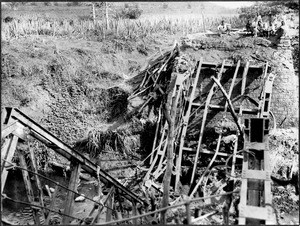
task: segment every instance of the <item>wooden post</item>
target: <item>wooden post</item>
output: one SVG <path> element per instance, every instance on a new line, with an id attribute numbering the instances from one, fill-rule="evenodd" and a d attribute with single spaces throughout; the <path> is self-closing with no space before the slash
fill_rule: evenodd
<path id="1" fill-rule="evenodd" d="M 39 196 L 39 200 L 42 207 L 46 206 L 44 205 L 43 194 L 41 183 L 37 174 L 38 173 L 37 169 L 36 160 L 35 158 L 33 149 L 29 147 L 30 157 L 33 170 L 36 174 L 35 173 L 35 178 L 38 190 Z M 45 210 L 43 209 L 42 208 L 42 212 L 46 220 Z"/>
<path id="2" fill-rule="evenodd" d="M 217 86 L 215 85 L 217 84 L 213 83 L 206 100 L 205 107 L 204 111 L 201 125 L 199 138 L 197 147 L 195 159 L 190 184 L 193 184 L 195 174 L 197 167 L 198 159 L 201 147 L 204 130 L 207 116 L 210 102 L 214 93 L 214 88 Z M 225 63 L 225 60 L 223 60 L 221 68 L 219 74 L 218 72 L 217 80 L 220 81 L 221 79 Z"/>
<path id="3" fill-rule="evenodd" d="M 172 174 L 173 162 L 174 137 L 175 117 L 176 111 L 175 98 L 173 95 L 172 91 L 175 87 L 175 75 L 172 75 L 171 80 L 169 87 L 169 91 L 167 101 L 165 104 L 164 114 L 168 123 L 168 130 L 167 151 L 167 167 L 164 176 L 163 188 L 163 192 L 162 207 L 167 207 L 169 203 L 169 195 L 171 178 Z M 166 220 L 165 215 L 166 211 L 162 211 L 161 214 L 161 222 L 162 224 L 166 224 Z"/>
<path id="4" fill-rule="evenodd" d="M 9 161 L 7 162 L 1 160 L 2 164 L 1 169 L 1 193 L 3 192 L 7 177 L 8 173 L 9 172 L 5 169 L 10 165 L 8 162 L 11 162 L 17 146 L 18 138 L 17 136 L 13 135 L 9 140 L 5 141 L 4 147 L 1 150 L 1 157 L 5 159 L 3 160 Z"/>
<path id="5" fill-rule="evenodd" d="M 31 182 L 30 183 L 30 179 L 28 171 L 26 171 L 27 169 L 27 166 L 24 155 L 23 155 L 20 150 L 19 154 L 20 166 L 26 170 L 22 170 L 22 173 L 24 181 L 26 192 L 28 199 L 29 202 L 32 203 L 34 202 L 34 195 Z M 31 207 L 33 211 L 33 215 L 35 223 L 35 224 L 40 225 L 40 220 L 38 214 L 38 209 Z"/>
<path id="6" fill-rule="evenodd" d="M 137 208 L 136 203 L 133 199 L 132 203 L 133 207 L 133 215 L 136 216 L 137 214 Z M 133 224 L 136 225 L 137 225 L 137 219 L 133 219 Z"/>
<path id="7" fill-rule="evenodd" d="M 104 209 L 104 205 L 106 205 L 106 204 L 109 200 L 109 199 L 113 193 L 114 193 L 115 189 L 114 187 L 111 187 L 109 192 L 106 197 L 102 207 L 99 206 L 97 215 L 95 217 L 91 223 L 91 225 L 92 225 L 98 222 L 99 224 L 99 221 L 100 215 L 103 209 Z"/>
<path id="8" fill-rule="evenodd" d="M 107 222 L 111 221 L 112 217 L 112 212 L 114 201 L 114 192 L 110 195 L 111 194 L 107 194 L 109 195 L 107 203 L 107 208 L 108 206 L 106 213 L 106 222 Z"/>
<path id="9" fill-rule="evenodd" d="M 51 209 L 51 210 L 54 209 L 55 202 L 56 198 L 55 200 L 58 190 L 58 184 L 56 184 L 54 192 L 52 196 L 52 199 L 51 200 L 49 209 Z M 50 210 L 48 214 L 45 221 L 45 225 L 49 225 L 50 215 L 51 217 L 51 213 Z"/>
<path id="10" fill-rule="evenodd" d="M 188 107 L 187 111 L 184 117 L 183 118 L 184 122 L 181 135 L 180 142 L 179 152 L 176 164 L 176 171 L 175 188 L 175 192 L 179 191 L 178 190 L 178 184 L 180 179 L 181 169 L 182 155 L 185 137 L 186 135 L 188 124 L 192 106 L 194 99 L 196 89 L 199 78 L 203 60 L 203 58 L 201 58 L 198 66 L 195 78 L 192 84 L 192 90 L 191 94 L 189 98 Z"/>
<path id="11" fill-rule="evenodd" d="M 190 206 L 190 202 L 186 202 L 185 205 L 186 209 L 187 223 L 189 226 L 191 223 L 191 215 Z"/>
<path id="12" fill-rule="evenodd" d="M 71 171 L 72 171 L 70 179 L 68 188 L 73 191 L 75 191 L 77 187 L 77 181 L 78 181 L 81 168 L 81 164 L 78 163 L 73 160 L 71 162 Z M 64 214 L 69 215 L 71 216 L 73 211 L 73 206 L 75 193 L 68 191 L 67 192 L 66 202 L 64 210 Z M 64 216 L 62 222 L 62 224 L 70 224 L 71 218 L 66 216 Z"/>

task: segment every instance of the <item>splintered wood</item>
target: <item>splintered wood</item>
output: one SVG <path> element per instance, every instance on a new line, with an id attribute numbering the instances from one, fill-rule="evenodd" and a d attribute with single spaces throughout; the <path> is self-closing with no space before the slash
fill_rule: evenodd
<path id="1" fill-rule="evenodd" d="M 225 59 L 222 64 L 208 63 L 200 59 L 197 63 L 194 70 L 184 74 L 176 73 L 177 79 L 175 85 L 168 88 L 169 92 L 172 92 L 175 99 L 173 103 L 177 109 L 176 113 L 174 149 L 174 170 L 175 180 L 172 185 L 176 194 L 180 192 L 181 182 L 183 176 L 182 172 L 185 156 L 192 156 L 193 161 L 191 174 L 185 175 L 185 182 L 189 176 L 190 186 L 189 194 L 190 198 L 194 196 L 217 158 L 227 157 L 227 163 L 231 158 L 231 172 L 228 174 L 231 179 L 235 181 L 236 173 L 236 159 L 246 157 L 237 154 L 243 150 L 239 148 L 238 142 L 243 142 L 244 127 L 243 119 L 252 115 L 258 117 L 268 118 L 271 113 L 270 107 L 272 84 L 274 80 L 274 75 L 268 73 L 268 64 L 260 67 L 252 66 L 248 62 L 242 64 L 239 60 L 235 65 L 226 64 Z M 158 186 L 159 182 L 166 168 L 166 155 L 165 155 L 169 131 L 164 117 L 161 112 L 161 107 L 157 119 L 157 124 L 153 146 L 151 155 L 150 166 L 144 179 L 144 183 L 148 188 L 152 186 Z M 220 130 L 217 144 L 215 150 L 209 150 L 206 143 L 206 127 L 211 118 L 207 117 L 213 112 L 221 112 L 222 116 Z M 261 70 L 263 83 L 261 86 L 261 95 L 254 98 L 246 94 L 247 85 L 250 80 L 249 69 Z M 243 176 L 248 177 L 250 179 L 268 180 L 269 176 L 268 172 L 260 174 L 257 171 L 243 171 Z M 255 149 L 266 151 L 266 143 L 248 142 L 246 138 L 244 145 L 244 149 L 251 150 Z M 205 155 L 215 155 L 211 158 L 209 165 L 201 165 L 207 169 L 199 175 L 199 163 Z M 203 83 L 205 79 L 205 69 L 215 70 L 215 76 L 211 76 L 211 83 L 205 84 L 206 92 L 203 88 Z M 230 120 L 235 126 L 235 130 L 229 134 L 223 122 Z M 228 80 L 228 69 L 232 69 L 231 82 L 227 92 L 222 80 Z M 226 144 L 231 143 L 231 152 L 224 152 L 224 149 L 220 150 L 221 142 Z M 223 104 L 214 104 L 214 97 L 216 95 L 224 100 L 219 102 Z M 268 194 L 272 191 L 265 191 L 265 199 L 270 200 Z M 234 89 L 240 90 L 240 95 L 235 92 L 233 96 Z M 248 189 L 243 183 L 242 192 Z M 249 110 L 249 103 L 253 107 Z M 242 200 L 244 200 L 246 195 L 244 193 Z M 144 76 L 143 83 L 146 81 Z M 248 105 L 245 107 L 246 100 Z M 135 94 L 139 95 L 140 91 Z M 268 132 L 264 132 L 266 136 Z"/>

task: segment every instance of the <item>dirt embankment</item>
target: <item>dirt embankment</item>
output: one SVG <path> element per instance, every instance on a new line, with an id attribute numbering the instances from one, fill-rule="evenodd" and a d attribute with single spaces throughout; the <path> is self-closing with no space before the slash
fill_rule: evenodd
<path id="1" fill-rule="evenodd" d="M 124 100 L 126 100 L 127 87 L 124 83 L 124 78 L 135 74 L 145 63 L 148 57 L 167 43 L 148 40 L 141 40 L 137 42 L 132 42 L 121 40 L 98 42 L 79 40 L 69 40 L 38 36 L 6 42 L 2 42 L 2 87 L 1 91 L 2 101 L 2 107 L 7 106 L 16 107 L 27 114 L 61 139 L 71 145 L 78 140 L 86 136 L 89 130 L 106 127 L 113 120 L 124 113 Z"/>

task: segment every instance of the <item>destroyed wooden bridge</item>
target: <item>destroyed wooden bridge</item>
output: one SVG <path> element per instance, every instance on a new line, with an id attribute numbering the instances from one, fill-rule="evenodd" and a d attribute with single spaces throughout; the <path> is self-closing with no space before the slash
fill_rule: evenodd
<path id="1" fill-rule="evenodd" d="M 61 224 L 69 224 L 73 219 L 77 220 L 77 224 L 88 224 L 92 223 L 107 224 L 131 222 L 142 224 L 145 217 L 180 206 L 185 204 L 187 224 L 197 223 L 197 219 L 191 220 L 191 203 L 224 195 L 240 194 L 239 215 L 239 224 L 275 224 L 272 201 L 270 176 L 271 172 L 270 165 L 268 139 L 269 128 L 271 124 L 270 114 L 273 120 L 273 127 L 276 126 L 274 116 L 270 110 L 270 106 L 272 94 L 272 86 L 275 76 L 270 73 L 268 63 L 261 65 L 250 65 L 250 62 L 229 64 L 224 61 L 220 64 L 205 62 L 201 58 L 192 71 L 183 73 L 175 72 L 171 73 L 168 89 L 168 101 L 172 109 L 169 113 L 174 119 L 174 136 L 172 141 L 174 145 L 173 166 L 172 171 L 175 179 L 172 183 L 175 193 L 179 193 L 182 176 L 182 170 L 184 166 L 183 155 L 193 156 L 194 160 L 189 180 L 191 187 L 187 201 L 146 213 L 136 206 L 147 206 L 147 202 L 136 195 L 87 158 L 60 140 L 16 108 L 5 108 L 5 116 L 2 122 L 2 130 L 1 137 L 4 142 L 1 149 L 1 189 L 2 199 L 8 199 L 18 202 L 6 196 L 3 192 L 9 170 L 15 167 L 22 170 L 25 185 L 29 202 L 26 204 L 31 206 L 33 210 L 33 217 L 36 224 L 48 223 L 51 216 L 50 212 L 58 212 L 52 207 L 55 200 L 54 192 L 50 206 L 46 207 L 43 201 L 42 185 L 39 180 L 40 175 L 37 171 L 33 150 L 25 150 L 17 149 L 18 143 L 26 142 L 29 137 L 33 137 L 70 161 L 72 170 L 64 212 L 60 213 L 63 218 Z M 103 203 L 91 200 L 96 204 L 89 216 L 90 220 L 77 218 L 73 214 L 74 196 L 76 192 L 76 183 L 81 169 L 101 180 L 110 189 Z M 208 176 L 215 160 L 220 157 L 227 158 L 226 165 L 231 163 L 231 170 L 228 176 L 231 180 L 236 180 L 236 159 L 243 159 L 241 178 L 242 183 L 240 191 L 231 191 L 227 193 L 211 195 L 198 198 L 193 198 Z M 169 132 L 168 123 L 163 114 L 162 104 L 159 109 L 155 136 L 152 152 L 148 157 L 150 164 L 143 182 L 146 187 L 155 186 L 155 182 L 165 173 L 167 166 L 167 147 Z M 166 67 L 165 63 L 160 69 L 146 74 L 142 81 L 129 99 L 145 93 L 147 89 L 151 95 L 143 104 L 140 110 L 157 97 L 153 94 L 162 95 L 166 92 L 159 83 L 165 81 L 162 77 L 162 73 Z M 209 150 L 203 146 L 207 123 L 220 113 L 220 129 L 215 150 Z M 247 82 L 251 76 L 249 69 L 260 70 L 261 84 L 261 92 L 256 98 L 246 94 Z M 220 152 L 221 143 L 228 134 L 223 131 L 224 125 L 229 118 L 235 125 L 234 133 L 231 135 L 233 146 L 232 152 Z M 122 219 L 122 214 L 116 214 L 119 210 L 115 210 L 114 199 L 115 195 L 122 207 L 120 199 L 121 195 L 131 202 L 133 208 L 132 217 Z M 206 168 L 196 181 L 196 176 L 199 172 L 199 158 L 204 155 L 213 156 L 208 165 L 200 165 Z M 35 175 L 38 191 L 38 195 L 34 194 L 29 174 Z M 99 222 L 99 217 L 103 208 L 106 208 L 106 222 Z M 31 164 L 27 165 L 24 159 L 24 151 L 30 152 Z M 11 160 L 17 151 L 19 159 L 19 166 Z M 216 75 L 206 79 L 204 74 L 208 72 L 216 71 Z M 223 80 L 231 81 L 227 91 L 222 84 Z M 239 142 L 243 142 L 243 148 L 239 150 Z M 116 220 L 112 219 L 112 215 L 119 216 Z M 214 97 L 219 94 L 218 103 Z M 169 61 L 173 52 L 167 56 Z M 198 131 L 191 136 L 191 131 Z M 36 203 L 35 196 L 40 197 Z M 37 213 L 42 211 L 42 217 Z M 236 96 L 232 98 L 234 91 Z M 98 206 L 98 212 L 94 214 Z"/>

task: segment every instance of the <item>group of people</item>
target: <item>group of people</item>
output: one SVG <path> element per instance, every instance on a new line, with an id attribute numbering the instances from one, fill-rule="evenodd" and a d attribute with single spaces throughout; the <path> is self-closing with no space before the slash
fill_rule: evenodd
<path id="1" fill-rule="evenodd" d="M 262 18 L 258 13 L 257 15 L 253 21 L 248 20 L 246 26 L 246 31 L 250 33 L 254 36 L 257 37 L 257 36 L 264 37 L 276 36 L 281 37 L 286 35 L 287 33 L 288 28 L 284 19 L 282 19 L 279 25 L 277 21 L 273 19 L 272 19 L 271 15 L 268 20 L 268 21 L 263 22 Z"/>
<path id="2" fill-rule="evenodd" d="M 283 16 L 281 19 L 281 21 L 278 25 L 278 21 L 277 21 L 270 15 L 267 21 L 263 21 L 262 17 L 257 13 L 256 17 L 252 20 L 248 20 L 246 26 L 246 31 L 252 35 L 256 37 L 258 36 L 261 37 L 267 37 L 274 36 L 281 37 L 287 35 L 288 31 L 288 27 L 286 22 L 286 18 Z M 225 23 L 223 19 L 217 29 L 219 33 L 220 34 L 229 34 L 231 30 L 231 25 L 227 23 Z M 292 24 L 293 22 L 293 17 L 290 19 Z"/>

